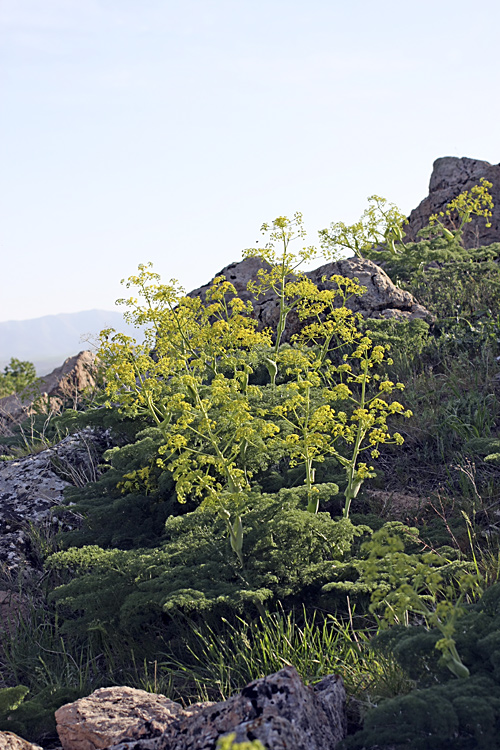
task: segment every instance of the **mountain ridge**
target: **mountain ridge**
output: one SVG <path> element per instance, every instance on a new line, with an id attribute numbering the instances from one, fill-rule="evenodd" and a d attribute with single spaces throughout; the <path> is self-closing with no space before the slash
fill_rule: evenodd
<path id="1" fill-rule="evenodd" d="M 44 375 L 67 358 L 84 348 L 93 348 L 90 342 L 103 328 L 112 327 L 121 332 L 128 333 L 135 330 L 125 323 L 122 312 L 95 309 L 73 313 L 62 313 L 43 316 L 19 321 L 15 320 L 0 322 L 0 369 L 4 368 L 12 357 L 33 362 L 39 375 Z"/>

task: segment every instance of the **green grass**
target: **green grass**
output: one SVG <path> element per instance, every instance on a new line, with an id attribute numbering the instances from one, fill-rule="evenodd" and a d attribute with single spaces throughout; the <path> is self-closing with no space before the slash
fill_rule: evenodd
<path id="1" fill-rule="evenodd" d="M 306 684 L 311 684 L 332 673 L 340 674 L 344 680 L 348 694 L 370 703 L 377 702 L 381 697 L 398 694 L 411 689 L 411 684 L 394 661 L 374 653 L 370 647 L 370 639 L 375 631 L 356 627 L 352 621 L 343 622 L 333 615 L 315 611 L 311 614 L 304 610 L 298 614 L 282 611 L 268 614 L 253 621 L 238 618 L 235 624 L 224 620 L 222 629 L 216 631 L 210 627 L 193 628 L 193 637 L 188 641 L 189 664 L 166 660 L 160 663 L 161 669 L 172 669 L 185 676 L 194 693 L 206 700 L 226 699 L 251 681 L 276 672 L 286 666 L 294 666 Z"/>

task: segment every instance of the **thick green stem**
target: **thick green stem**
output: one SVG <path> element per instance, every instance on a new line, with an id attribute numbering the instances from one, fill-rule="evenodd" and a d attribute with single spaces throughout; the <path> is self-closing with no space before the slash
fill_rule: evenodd
<path id="1" fill-rule="evenodd" d="M 286 323 L 286 318 L 288 313 L 285 302 L 285 267 L 286 245 L 285 246 L 285 250 L 283 255 L 282 270 L 278 294 L 280 306 L 279 314 L 279 318 L 276 335 L 275 349 L 274 350 L 275 356 L 277 355 Z"/>
<path id="2" fill-rule="evenodd" d="M 164 415 L 162 415 L 153 402 L 152 399 L 151 393 L 147 392 L 147 397 L 148 409 L 151 415 L 158 426 L 162 424 L 164 420 Z M 161 416 L 163 419 L 160 419 Z"/>
<path id="3" fill-rule="evenodd" d="M 358 428 L 352 456 L 347 469 L 347 486 L 345 492 L 345 503 L 343 513 L 344 518 L 349 518 L 350 507 L 353 499 L 359 490 L 361 482 L 356 476 L 356 465 L 363 439 L 366 433 L 366 429 L 363 425 L 361 419 L 358 424 Z M 366 404 L 366 389 L 368 366 L 367 360 L 365 358 L 364 367 L 364 376 L 362 382 L 361 397 L 359 405 L 360 409 L 364 409 Z"/>
<path id="4" fill-rule="evenodd" d="M 304 426 L 302 433 L 304 444 L 304 451 L 306 475 L 306 486 L 308 502 L 307 510 L 315 514 L 318 512 L 319 506 L 319 496 L 315 497 L 314 489 L 313 488 L 315 477 L 315 470 L 313 467 L 313 458 L 310 454 L 308 442 L 310 411 L 310 387 L 307 385 L 306 394 L 306 410 Z"/>
<path id="5" fill-rule="evenodd" d="M 313 467 L 313 460 L 307 456 L 307 449 L 306 452 L 306 459 L 305 463 L 306 469 L 306 483 L 308 502 L 307 510 L 312 513 L 316 514 L 319 509 L 319 494 L 316 492 L 316 498 L 313 490 L 313 486 L 315 477 L 315 470 Z"/>

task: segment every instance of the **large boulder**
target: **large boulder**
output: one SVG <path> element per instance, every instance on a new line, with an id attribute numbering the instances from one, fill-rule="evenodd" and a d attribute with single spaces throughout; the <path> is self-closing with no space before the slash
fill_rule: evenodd
<path id="1" fill-rule="evenodd" d="M 59 412 L 63 406 L 70 406 L 76 408 L 81 399 L 82 395 L 95 387 L 96 381 L 95 355 L 90 351 L 83 351 L 73 357 L 66 359 L 62 366 L 55 369 L 49 374 L 38 379 L 36 386 L 37 393 L 21 397 L 15 394 L 0 399 L 0 432 L 7 432 L 9 428 L 25 419 L 37 409 L 42 409 L 49 414 Z"/>
<path id="2" fill-rule="evenodd" d="M 410 320 L 416 318 L 431 319 L 431 314 L 422 305 L 418 304 L 412 294 L 397 287 L 383 269 L 370 260 L 356 257 L 350 257 L 326 264 L 306 274 L 320 289 L 336 287 L 334 283 L 327 281 L 333 275 L 338 275 L 350 278 L 357 278 L 360 284 L 366 288 L 366 292 L 360 296 L 352 297 L 348 302 L 348 307 L 359 313 L 365 318 L 396 318 L 400 320 Z M 321 280 L 326 277 L 326 281 Z"/>
<path id="3" fill-rule="evenodd" d="M 485 219 L 474 217 L 471 223 L 466 225 L 463 236 L 464 244 L 467 248 L 478 247 L 500 241 L 500 164 L 492 165 L 488 162 L 469 158 L 447 157 L 441 157 L 434 162 L 429 187 L 429 194 L 411 213 L 409 217 L 409 224 L 405 229 L 408 240 L 413 241 L 417 240 L 417 232 L 428 224 L 429 218 L 432 214 L 445 210 L 447 204 L 460 193 L 478 184 L 483 177 L 494 185 L 490 191 L 493 198 L 494 206 L 491 227 L 486 227 Z"/>
<path id="4" fill-rule="evenodd" d="M 357 278 L 367 291 L 359 297 L 353 297 L 347 302 L 350 309 L 360 313 L 365 318 L 396 318 L 400 320 L 409 320 L 415 318 L 431 319 L 431 315 L 410 293 L 399 288 L 393 283 L 385 271 L 370 260 L 353 257 L 325 264 L 316 269 L 305 274 L 309 278 L 317 285 L 320 290 L 337 286 L 329 280 L 334 274 L 350 278 Z M 268 267 L 266 263 L 257 258 L 248 258 L 240 262 L 230 264 L 221 270 L 216 276 L 223 276 L 233 284 L 239 297 L 245 301 L 252 300 L 254 315 L 261 329 L 267 327 L 275 330 L 279 317 L 279 303 L 277 295 L 272 291 L 267 291 L 256 301 L 246 287 L 250 280 L 256 280 L 259 269 Z M 297 315 L 291 314 L 287 321 L 287 332 L 282 341 L 287 341 L 292 335 L 300 330 L 300 322 Z M 204 299 L 210 283 L 190 292 L 190 296 L 200 296 Z"/>
<path id="5" fill-rule="evenodd" d="M 160 736 L 170 721 L 181 714 L 183 710 L 181 705 L 170 700 L 162 695 L 149 693 L 145 691 L 128 687 L 110 687 L 98 689 L 89 696 L 63 706 L 56 711 L 57 730 L 63 750 L 101 750 L 128 738 L 136 740 Z"/>
<path id="6" fill-rule="evenodd" d="M 305 687 L 294 667 L 287 667 L 277 673 L 250 683 L 237 695 L 221 703 L 213 704 L 195 704 L 185 709 L 161 695 L 153 695 L 129 688 L 107 688 L 95 691 L 91 696 L 62 707 L 56 712 L 57 728 L 63 750 L 191 750 L 214 750 L 219 737 L 233 733 L 237 742 L 259 739 L 265 747 L 274 750 L 305 748 L 309 750 L 333 749 L 346 735 L 345 692 L 341 677 L 330 675 L 311 687 Z"/>

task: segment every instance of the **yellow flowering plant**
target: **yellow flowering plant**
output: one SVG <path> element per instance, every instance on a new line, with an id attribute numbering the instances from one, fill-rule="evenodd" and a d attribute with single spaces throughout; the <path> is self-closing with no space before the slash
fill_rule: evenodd
<path id="1" fill-rule="evenodd" d="M 365 291 L 357 281 L 333 275 L 321 290 L 301 272 L 299 266 L 313 255 L 315 248 L 304 248 L 292 254 L 289 243 L 304 236 L 300 213 L 291 220 L 281 216 L 263 230 L 270 232 L 270 242 L 261 250 L 246 251 L 264 261 L 255 281 L 249 283 L 249 290 L 257 296 L 270 288 L 279 296 L 279 316 L 276 330 L 258 331 L 251 302 L 242 302 L 232 284 L 218 276 L 203 298 L 186 296 L 175 280 L 164 286 L 150 265 L 140 265 L 138 274 L 125 281 L 127 288 L 137 289 L 139 294 L 119 301 L 127 306 L 126 320 L 137 326 L 147 326 L 143 344 L 109 329 L 102 332 L 99 356 L 105 370 L 108 405 L 115 405 L 131 416 L 146 416 L 163 436 L 156 457 L 156 468 L 171 472 L 179 502 L 194 500 L 203 503 L 216 503 L 226 521 L 231 544 L 242 565 L 243 536 L 241 511 L 254 485 L 256 475 L 284 456 L 290 466 L 303 465 L 308 511 L 318 513 L 320 493 L 315 485 L 315 466 L 331 455 L 344 467 L 347 479 L 344 512 L 346 519 L 363 480 L 374 475 L 373 469 L 359 459 L 366 450 L 377 458 L 380 444 L 403 442 L 401 434 L 388 431 L 387 420 L 393 415 L 411 416 L 398 401 L 389 401 L 393 390 L 403 388 L 373 372 L 386 363 L 384 346 L 375 346 L 359 329 L 359 317 L 346 306 L 350 298 Z M 148 485 L 155 478 L 150 466 L 127 474 L 123 488 Z M 291 345 L 281 343 L 288 315 L 293 309 L 302 324 Z M 265 365 L 270 382 L 259 384 L 254 374 Z M 282 245 L 281 254 L 273 247 L 278 240 Z"/>
<path id="2" fill-rule="evenodd" d="M 322 248 L 325 256 L 337 257 L 339 253 L 346 252 L 351 253 L 362 259 L 366 253 L 375 247 L 385 245 L 395 256 L 399 251 L 395 243 L 399 243 L 405 248 L 403 240 L 405 235 L 403 228 L 407 221 L 406 217 L 402 214 L 395 204 L 390 203 L 383 197 L 373 195 L 368 198 L 368 207 L 358 221 L 351 225 L 340 222 L 331 223 L 330 227 L 319 232 Z"/>
<path id="3" fill-rule="evenodd" d="M 275 335 L 274 352 L 274 358 L 276 358 L 286 326 L 286 321 L 289 314 L 299 303 L 305 290 L 302 290 L 302 295 L 292 295 L 287 292 L 290 282 L 299 279 L 310 288 L 316 287 L 306 279 L 300 267 L 316 256 L 318 250 L 313 246 L 303 246 L 294 253 L 290 247 L 291 243 L 295 241 L 303 241 L 307 235 L 303 225 L 303 218 L 301 212 L 296 212 L 291 220 L 284 216 L 277 217 L 271 224 L 264 223 L 261 228 L 262 235 L 270 235 L 264 248 L 248 248 L 243 253 L 244 258 L 257 257 L 263 262 L 263 267 L 258 270 L 256 279 L 249 282 L 247 286 L 252 295 L 257 299 L 271 289 L 277 296 L 279 303 L 279 317 Z M 274 246 L 278 244 L 279 250 Z"/>
<path id="4" fill-rule="evenodd" d="M 149 265 L 141 265 L 138 274 L 126 282 L 127 288 L 138 287 L 144 305 L 135 296 L 119 301 L 128 306 L 127 319 L 136 325 L 149 324 L 143 344 L 109 329 L 102 332 L 99 357 L 105 368 L 108 405 L 116 404 L 127 414 L 148 416 L 164 435 L 164 443 L 159 449 L 157 465 L 171 472 L 175 481 L 178 500 L 183 503 L 187 496 L 203 500 L 226 499 L 226 505 L 233 506 L 243 498 L 252 476 L 243 459 L 247 445 L 252 444 L 262 451 L 262 441 L 276 429 L 251 413 L 251 390 L 248 385 L 252 356 L 259 347 L 270 346 L 269 333 L 257 331 L 255 322 L 249 318 L 249 307 L 237 297 L 233 286 L 221 278 L 215 279 L 204 300 L 184 296 L 175 281 L 163 286 Z M 225 508 L 225 513 L 236 554 L 240 553 L 236 532 L 241 522 L 231 520 L 231 513 Z"/>
<path id="5" fill-rule="evenodd" d="M 401 433 L 388 431 L 387 421 L 392 415 L 412 416 L 398 401 L 388 401 L 393 391 L 404 389 L 403 384 L 384 379 L 374 370 L 390 363 L 384 346 L 374 346 L 369 336 L 362 334 L 358 327 L 359 317 L 345 306 L 350 296 L 363 293 L 364 289 L 354 280 L 333 275 L 329 280 L 335 287 L 303 295 L 298 305 L 299 317 L 306 323 L 294 338 L 295 347 L 281 350 L 277 363 L 284 371 L 286 382 L 278 388 L 273 412 L 287 425 L 273 441 L 282 443 L 293 465 L 302 464 L 305 468 L 309 511 L 317 513 L 319 505 L 317 490 L 314 486 L 315 464 L 330 456 L 335 457 L 345 470 L 347 481 L 343 514 L 348 518 L 351 505 L 365 479 L 375 476 L 373 468 L 358 459 L 368 450 L 373 458 L 378 457 L 380 444 L 403 444 Z M 350 349 L 336 362 L 332 355 L 346 346 Z M 297 293 L 302 285 L 291 282 L 286 293 Z M 341 306 L 334 306 L 337 299 Z"/>
<path id="6" fill-rule="evenodd" d="M 486 227 L 490 227 L 493 207 L 493 200 L 489 191 L 492 187 L 492 183 L 481 177 L 479 184 L 473 186 L 470 190 L 466 190 L 459 194 L 447 204 L 444 210 L 430 216 L 428 227 L 421 233 L 429 237 L 441 233 L 450 243 L 456 238 L 461 239 L 463 229 L 467 223 L 471 222 L 473 216 L 482 217 L 486 219 Z M 453 231 L 444 225 L 445 220 L 451 225 Z"/>

